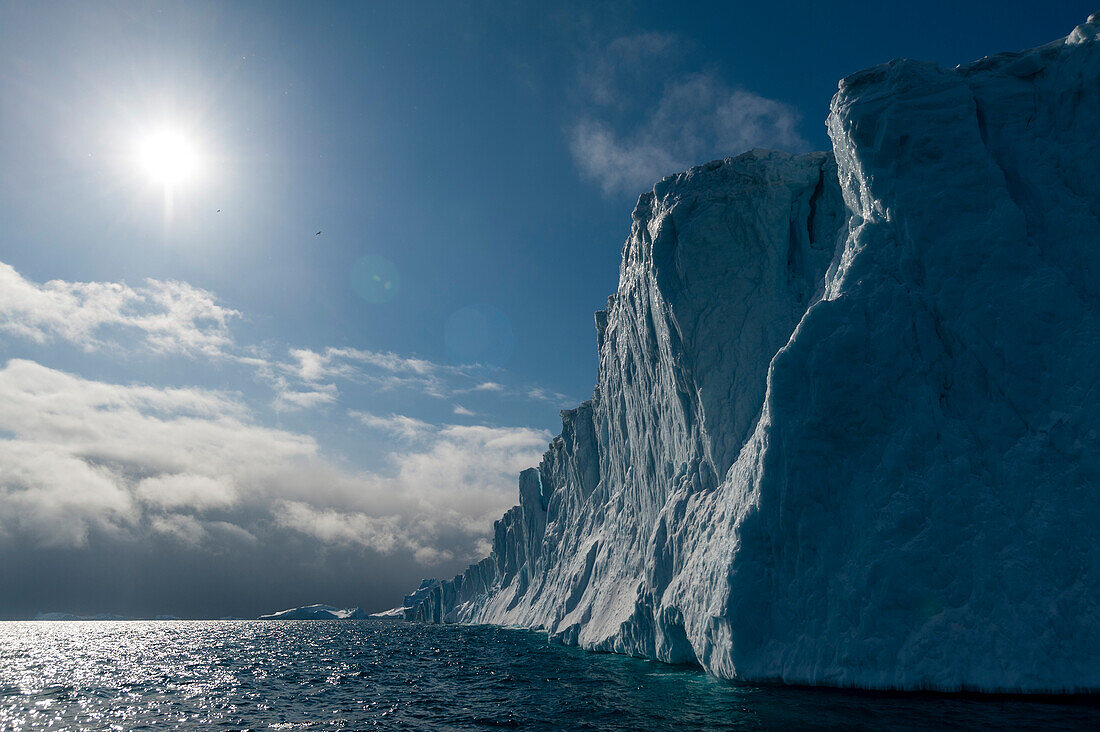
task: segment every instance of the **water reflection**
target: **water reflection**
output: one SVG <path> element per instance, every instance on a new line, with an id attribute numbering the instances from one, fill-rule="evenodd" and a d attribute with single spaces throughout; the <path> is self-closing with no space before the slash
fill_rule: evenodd
<path id="1" fill-rule="evenodd" d="M 531 729 L 612 729 L 616 730 L 703 729 L 931 729 L 1016 728 L 1077 729 L 1100 725 L 1100 711 L 1094 699 L 1072 703 L 1040 703 L 1021 700 L 865 693 L 738 684 L 717 680 L 697 670 L 549 645 L 537 634 L 502 629 L 425 626 L 383 621 L 275 622 L 250 621 L 0 622 L 0 729 L 130 728 L 145 726 L 188 728 L 203 725 L 256 728 L 329 727 L 340 729 L 481 729 L 506 725 Z"/>

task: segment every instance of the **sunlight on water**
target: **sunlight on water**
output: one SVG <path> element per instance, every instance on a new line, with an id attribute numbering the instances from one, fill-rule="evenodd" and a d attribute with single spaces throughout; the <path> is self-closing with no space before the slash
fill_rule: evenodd
<path id="1" fill-rule="evenodd" d="M 275 622 L 247 621 L 0 622 L 0 729 L 69 729 L 191 728 L 206 725 L 268 729 L 352 729 L 485 728 L 650 730 L 682 728 L 729 729 L 779 728 L 916 729 L 1018 728 L 1075 729 L 1100 724 L 1100 710 L 1093 701 L 1064 704 L 750 686 L 719 681 L 695 670 L 554 646 L 532 633 L 484 627 L 424 626 L 385 621 Z"/>

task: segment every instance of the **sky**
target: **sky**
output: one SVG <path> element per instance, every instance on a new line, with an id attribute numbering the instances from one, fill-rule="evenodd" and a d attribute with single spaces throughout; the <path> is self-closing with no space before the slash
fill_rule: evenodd
<path id="1" fill-rule="evenodd" d="M 488 551 L 493 521 L 516 502 L 516 475 L 536 462 L 560 426 L 560 413 L 590 396 L 597 369 L 592 315 L 616 288 L 620 250 L 637 197 L 662 176 L 757 146 L 800 152 L 830 147 L 823 123 L 839 78 L 898 56 L 950 65 L 1056 40 L 1097 9 L 1084 2 L 1009 2 L 511 3 L 498 2 L 302 3 L 0 3 L 0 619 L 59 612 L 196 617 L 245 616 L 316 602 L 378 610 L 393 606 L 424 577 L 453 575 Z"/>

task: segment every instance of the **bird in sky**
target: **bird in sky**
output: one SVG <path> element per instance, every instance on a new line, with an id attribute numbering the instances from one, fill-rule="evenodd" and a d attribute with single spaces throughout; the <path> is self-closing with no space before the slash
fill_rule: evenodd
<path id="1" fill-rule="evenodd" d="M 320 230 L 315 233 L 315 236 L 318 236 L 322 234 L 322 230 L 321 232 Z"/>

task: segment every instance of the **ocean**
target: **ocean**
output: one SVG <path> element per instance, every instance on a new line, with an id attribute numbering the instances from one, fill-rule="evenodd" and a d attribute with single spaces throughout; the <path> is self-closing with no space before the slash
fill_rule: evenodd
<path id="1" fill-rule="evenodd" d="M 669 730 L 674 729 L 1100 729 L 1100 705 L 1095 698 L 1051 700 L 881 693 L 744 684 L 715 679 L 696 669 L 551 645 L 539 633 L 491 627 L 425 626 L 395 621 L 160 621 L 0 622 L 0 730 L 75 729 L 118 730 L 215 728 L 260 730 L 379 729 Z"/>

